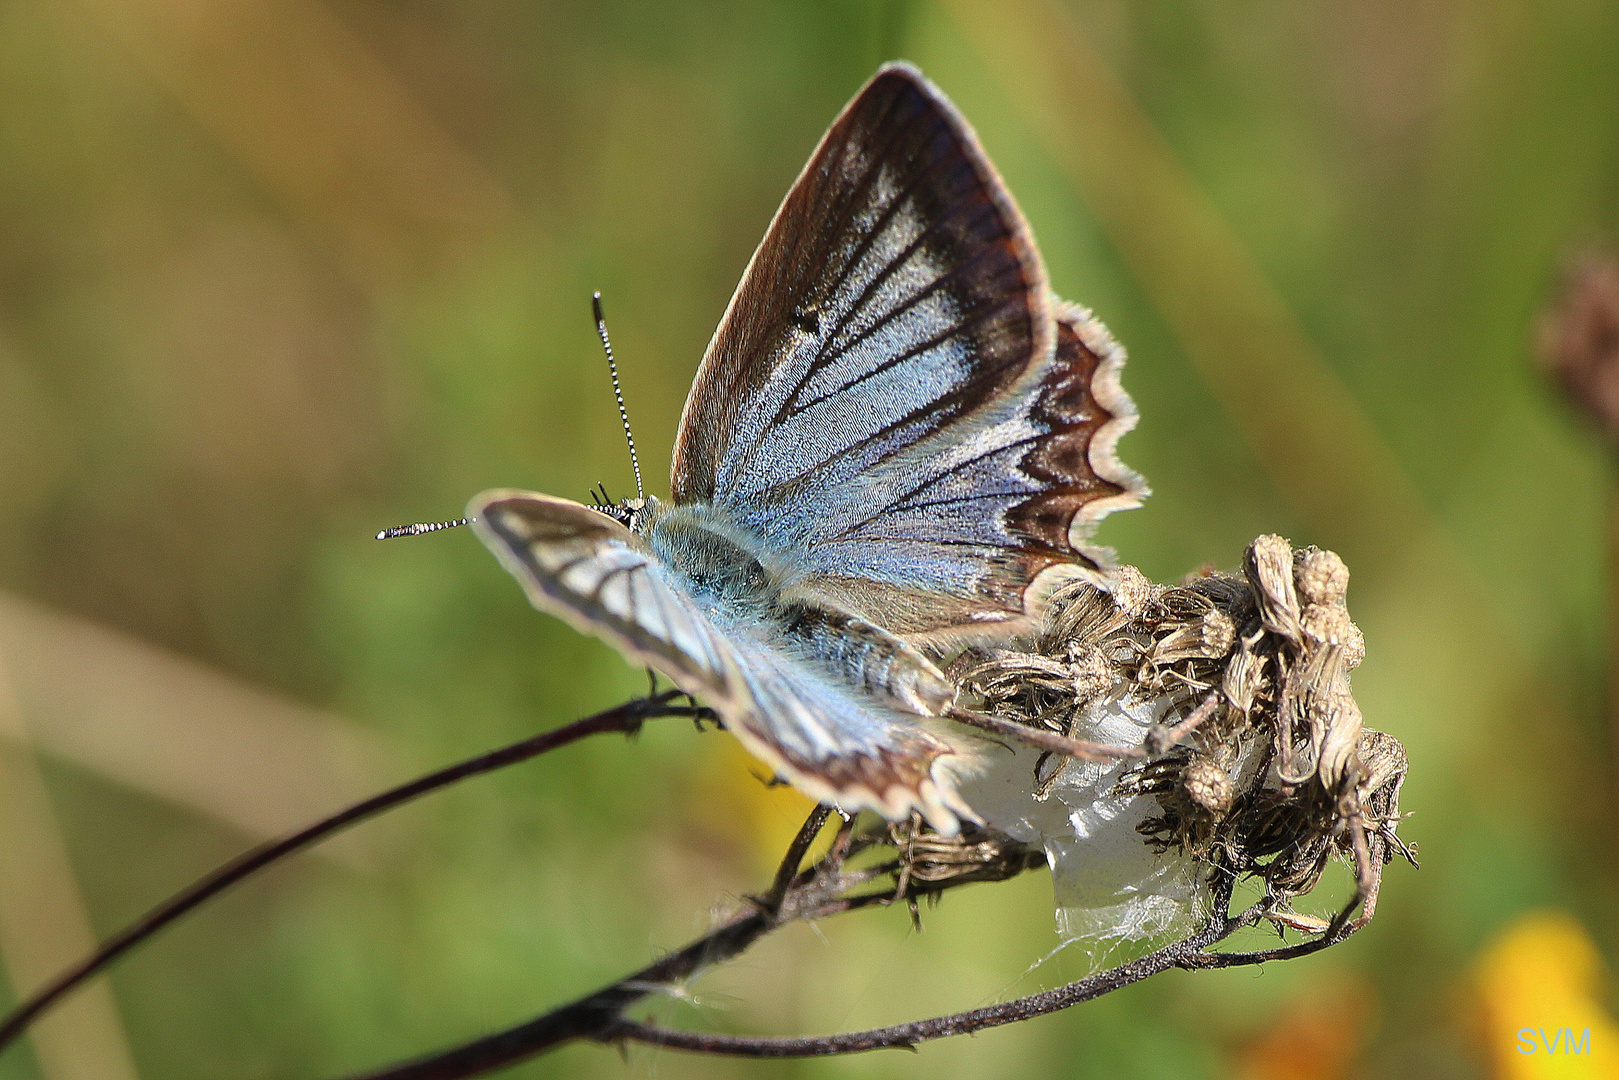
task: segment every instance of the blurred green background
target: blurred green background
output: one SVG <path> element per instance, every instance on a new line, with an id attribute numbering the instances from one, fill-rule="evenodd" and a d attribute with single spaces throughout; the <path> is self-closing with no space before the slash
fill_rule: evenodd
<path id="1" fill-rule="evenodd" d="M 579 498 L 599 479 L 619 498 L 633 485 L 587 302 L 602 290 L 652 491 L 663 494 L 675 421 L 703 346 L 769 216 L 828 121 L 883 59 L 915 60 L 968 114 L 1031 221 L 1059 293 L 1093 307 L 1131 352 L 1125 381 L 1143 416 L 1121 451 L 1156 490 L 1144 508 L 1106 522 L 1101 537 L 1157 581 L 1236 561 L 1262 531 L 1340 551 L 1355 577 L 1349 604 L 1369 643 L 1354 685 L 1369 725 L 1398 735 L 1412 753 L 1403 802 L 1424 868 L 1389 867 L 1377 922 L 1342 948 L 1257 972 L 1173 973 L 1065 1014 L 903 1053 L 807 1063 L 728 1061 L 582 1044 L 510 1072 L 519 1077 L 1466 1077 L 1488 1075 L 1508 1029 L 1580 1023 L 1503 1006 L 1478 964 L 1520 914 L 1550 908 L 1577 920 L 1611 963 L 1616 956 L 1614 742 L 1606 718 L 1613 477 L 1606 446 L 1533 365 L 1533 326 L 1568 255 L 1619 231 L 1619 8 L 1596 0 L 1474 4 L 1434 0 L 708 3 L 571 5 L 437 0 L 5 0 L 0 7 L 0 743 L 2 1003 L 231 853 L 384 784 L 618 702 L 646 685 L 607 649 L 540 615 L 467 531 L 375 544 L 381 526 L 454 515 L 481 488 L 514 485 Z M 616 978 L 703 931 L 729 900 L 760 885 L 801 804 L 763 786 L 727 738 L 663 720 L 632 743 L 602 739 L 442 794 L 246 886 L 153 943 L 0 1064 L 3 1079 L 320 1077 L 377 1066 L 508 1024 Z M 844 1030 L 971 1007 L 1066 982 L 1086 960 L 1056 947 L 1046 875 L 953 892 L 915 934 L 900 910 L 797 928 L 654 1010 L 676 1024 L 787 1034 Z"/>

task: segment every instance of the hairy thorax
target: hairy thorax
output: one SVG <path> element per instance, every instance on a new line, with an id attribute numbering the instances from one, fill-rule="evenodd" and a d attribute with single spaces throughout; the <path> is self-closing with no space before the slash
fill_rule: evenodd
<path id="1" fill-rule="evenodd" d="M 729 615 L 764 615 L 791 576 L 789 568 L 768 557 L 751 533 L 727 521 L 707 504 L 667 506 L 650 497 L 632 527 L 661 559 L 665 566 L 680 573 L 693 596 L 719 604 Z"/>

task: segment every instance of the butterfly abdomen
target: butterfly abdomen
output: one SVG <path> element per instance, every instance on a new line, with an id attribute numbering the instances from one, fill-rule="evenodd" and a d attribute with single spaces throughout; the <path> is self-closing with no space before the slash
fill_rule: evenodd
<path id="1" fill-rule="evenodd" d="M 773 613 L 790 639 L 800 644 L 809 657 L 856 686 L 887 699 L 909 712 L 931 716 L 938 715 L 954 700 L 954 690 L 936 666 L 913 647 L 880 627 L 838 610 L 811 603 L 791 602 L 778 606 Z"/>

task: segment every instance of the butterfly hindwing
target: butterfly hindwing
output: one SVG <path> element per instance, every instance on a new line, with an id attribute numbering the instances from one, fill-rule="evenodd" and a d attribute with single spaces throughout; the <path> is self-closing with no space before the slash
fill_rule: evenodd
<path id="1" fill-rule="evenodd" d="M 1055 357 L 1026 397 L 1015 394 L 898 454 L 832 497 L 847 508 L 836 531 L 827 528 L 809 549 L 819 593 L 873 615 L 888 628 L 920 642 L 969 630 L 1009 632 L 1037 609 L 1042 596 L 1031 595 L 1031 585 L 1048 568 L 1057 572 L 1045 587 L 1055 587 L 1062 574 L 1100 565 L 1107 553 L 1085 542 L 1097 519 L 1111 511 L 1136 506 L 1147 491 L 1144 482 L 1115 456 L 1115 441 L 1135 423 L 1135 409 L 1117 381 L 1123 354 L 1099 324 L 1077 305 L 1058 304 Z M 887 582 L 886 589 L 873 590 L 871 581 Z"/>

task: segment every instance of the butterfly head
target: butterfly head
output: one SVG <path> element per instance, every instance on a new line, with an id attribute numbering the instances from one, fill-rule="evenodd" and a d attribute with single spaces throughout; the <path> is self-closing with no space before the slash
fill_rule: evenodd
<path id="1" fill-rule="evenodd" d="M 655 508 L 656 500 L 649 496 L 644 498 L 629 498 L 616 503 L 610 502 L 598 503 L 594 508 L 599 512 L 614 519 L 631 532 L 640 532 L 648 513 Z"/>
<path id="2" fill-rule="evenodd" d="M 658 508 L 657 500 L 649 496 L 641 496 L 616 502 L 609 497 L 604 484 L 598 484 L 590 493 L 590 508 L 613 519 L 630 531 L 640 533 L 647 523 L 647 515 Z"/>

